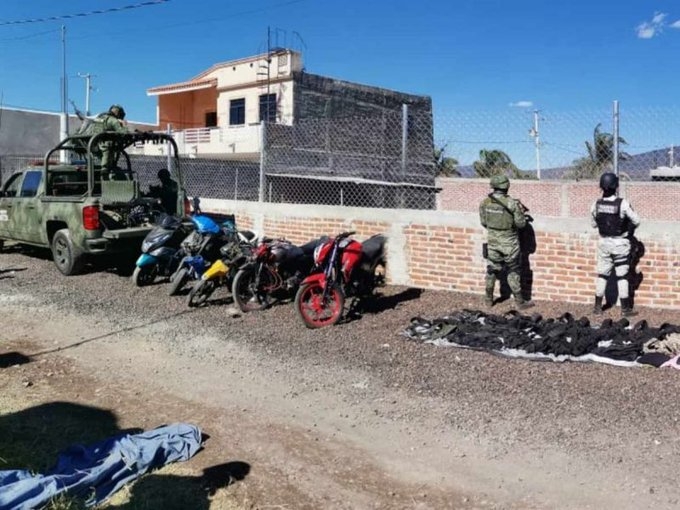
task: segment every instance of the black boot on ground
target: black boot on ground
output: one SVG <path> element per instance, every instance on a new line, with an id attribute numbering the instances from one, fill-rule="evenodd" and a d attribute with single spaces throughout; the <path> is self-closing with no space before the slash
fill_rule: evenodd
<path id="1" fill-rule="evenodd" d="M 595 299 L 594 307 L 593 308 L 592 313 L 596 315 L 601 315 L 603 312 L 603 307 L 602 309 L 603 301 L 603 297 L 600 297 L 596 296 Z"/>
<path id="2" fill-rule="evenodd" d="M 624 317 L 628 317 L 637 315 L 637 311 L 634 310 L 631 302 L 630 298 L 622 298 L 621 301 L 621 308 L 622 316 Z"/>

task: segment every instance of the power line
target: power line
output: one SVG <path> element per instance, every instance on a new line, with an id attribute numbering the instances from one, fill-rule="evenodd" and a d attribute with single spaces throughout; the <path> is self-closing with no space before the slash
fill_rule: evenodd
<path id="1" fill-rule="evenodd" d="M 61 31 L 58 29 L 46 30 L 48 31 L 39 32 L 23 36 L 19 36 L 10 38 L 0 38 L 0 42 L 5 42 L 23 40 L 29 39 Z"/>
<path id="2" fill-rule="evenodd" d="M 52 21 L 56 21 L 80 17 L 85 17 L 95 15 L 121 11 L 156 5 L 170 1 L 171 0 L 150 0 L 148 1 L 124 6 L 98 10 L 74 14 L 68 14 L 42 18 L 38 18 L 0 22 L 0 26 L 25 24 Z"/>
<path id="3" fill-rule="evenodd" d="M 226 16 L 220 16 L 200 19 L 169 24 L 162 24 L 154 25 L 154 30 L 162 30 L 197 25 L 204 25 L 208 23 L 220 22 L 232 19 L 236 17 L 252 14 L 256 14 L 291 5 L 309 1 L 307 0 L 290 0 L 279 2 L 269 6 L 240 11 L 233 12 Z M 109 33 L 86 34 L 72 37 L 71 40 L 79 40 L 97 37 L 102 37 L 102 35 L 111 36 L 141 32 L 148 32 L 149 26 L 136 29 L 124 29 Z"/>

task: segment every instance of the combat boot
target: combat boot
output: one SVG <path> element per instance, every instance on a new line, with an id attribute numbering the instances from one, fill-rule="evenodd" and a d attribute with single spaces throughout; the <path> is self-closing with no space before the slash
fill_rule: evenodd
<path id="1" fill-rule="evenodd" d="M 532 307 L 535 306 L 534 302 L 530 300 L 525 300 L 520 297 L 516 297 L 518 298 L 515 298 L 516 305 L 519 310 L 524 310 Z"/>
<path id="2" fill-rule="evenodd" d="M 596 315 L 602 315 L 603 311 L 602 304 L 603 306 L 603 297 L 601 296 L 595 296 L 595 301 L 592 313 Z"/>
<path id="3" fill-rule="evenodd" d="M 632 316 L 637 315 L 637 311 L 634 310 L 631 302 L 630 298 L 621 298 L 621 308 L 622 316 L 624 317 L 628 317 Z"/>

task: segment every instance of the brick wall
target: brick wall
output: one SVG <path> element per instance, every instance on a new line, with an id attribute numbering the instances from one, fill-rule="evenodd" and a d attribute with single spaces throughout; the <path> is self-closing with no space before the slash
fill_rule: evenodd
<path id="1" fill-rule="evenodd" d="M 601 194 L 597 181 L 586 181 L 578 182 L 558 180 L 554 181 L 532 181 L 512 180 L 509 192 L 511 196 L 519 199 L 530 209 L 533 216 L 580 218 L 588 218 L 591 205 Z M 634 182 L 621 182 L 620 196 L 628 199 L 643 220 L 680 221 L 680 183 L 672 182 Z M 438 198 L 438 210 L 476 212 L 480 201 L 491 191 L 487 179 L 438 178 L 436 185 L 442 189 Z"/>
<path id="2" fill-rule="evenodd" d="M 235 213 L 239 227 L 253 229 L 268 236 L 284 237 L 301 244 L 322 234 L 331 235 L 347 230 L 356 230 L 360 240 L 380 231 L 388 236 L 388 279 L 391 283 L 429 289 L 482 293 L 486 263 L 480 253 L 486 234 L 479 224 L 477 205 L 486 192 L 486 184 L 475 180 L 459 180 L 464 185 L 444 187 L 448 197 L 459 197 L 459 211 L 384 210 L 378 209 L 223 201 L 205 199 L 204 211 Z M 511 191 L 527 203 L 535 217 L 536 251 L 526 258 L 527 266 L 523 279 L 532 298 L 591 303 L 594 290 L 596 247 L 598 236 L 585 217 L 568 217 L 565 212 L 574 211 L 586 216 L 591 200 L 598 195 L 592 183 L 559 183 L 551 185 L 543 183 L 512 184 Z M 642 281 L 634 294 L 637 305 L 680 309 L 680 230 L 674 222 L 664 220 L 676 217 L 668 185 L 652 183 L 635 183 L 627 191 L 644 221 L 637 233 L 646 250 L 636 269 L 636 277 Z M 636 206 L 646 197 L 645 188 L 655 203 Z M 650 218 L 652 214 L 663 220 Z M 680 192 L 675 199 L 680 203 Z"/>

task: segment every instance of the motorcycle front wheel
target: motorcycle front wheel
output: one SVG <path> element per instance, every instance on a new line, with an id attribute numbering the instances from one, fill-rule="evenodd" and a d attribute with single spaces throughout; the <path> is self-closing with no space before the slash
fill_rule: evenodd
<path id="1" fill-rule="evenodd" d="M 258 311 L 266 308 L 269 304 L 269 297 L 265 288 L 271 286 L 271 280 L 269 271 L 262 271 L 259 281 L 257 279 L 257 273 L 255 268 L 246 268 L 238 271 L 233 281 L 232 288 L 232 292 L 233 298 L 236 304 L 242 312 Z"/>
<path id="2" fill-rule="evenodd" d="M 182 267 L 177 271 L 170 277 L 170 287 L 168 293 L 171 296 L 178 294 L 181 289 L 185 286 L 189 279 L 189 271 L 186 267 Z"/>
<path id="3" fill-rule="evenodd" d="M 199 280 L 191 289 L 188 295 L 187 301 L 188 307 L 195 307 L 203 305 L 212 294 L 217 286 L 215 280 Z"/>
<path id="4" fill-rule="evenodd" d="M 149 285 L 155 281 L 156 275 L 156 271 L 157 267 L 154 265 L 148 265 L 144 266 L 136 266 L 132 275 L 132 280 L 135 285 L 139 287 Z"/>
<path id="5" fill-rule="evenodd" d="M 324 287 L 318 283 L 311 283 L 300 286 L 295 298 L 295 307 L 298 314 L 306 326 L 311 329 L 320 328 L 336 324 L 342 316 L 345 299 L 343 292 L 337 284 L 333 284 L 328 290 L 328 295 L 324 298 Z"/>

